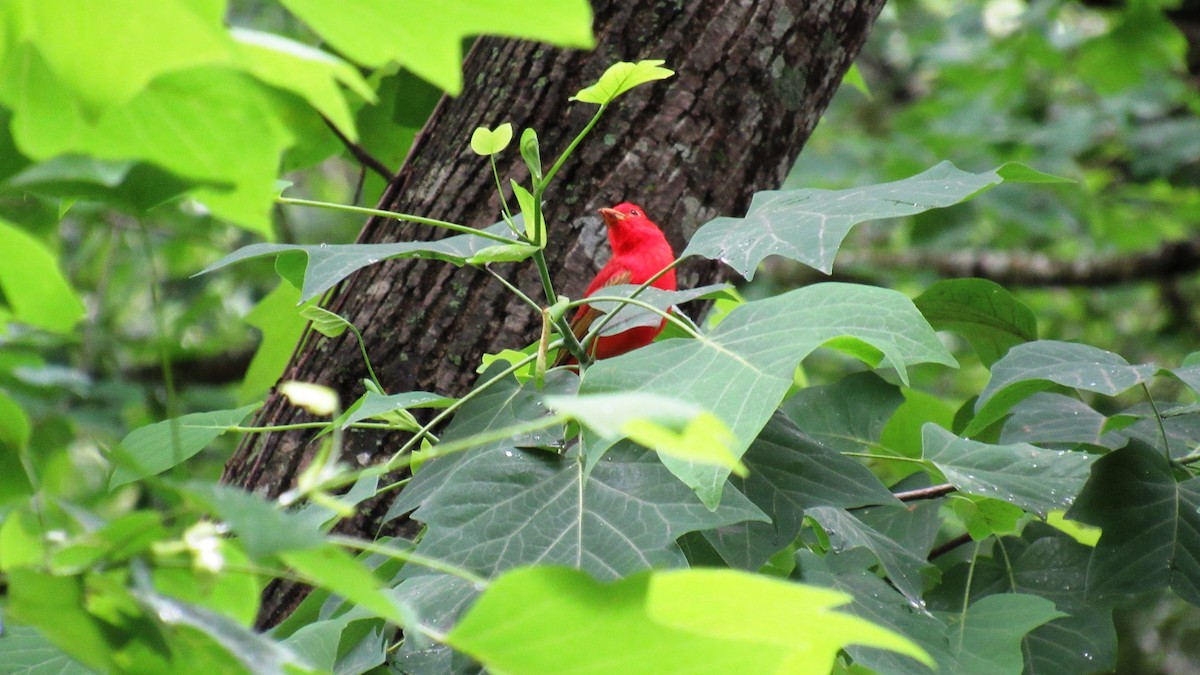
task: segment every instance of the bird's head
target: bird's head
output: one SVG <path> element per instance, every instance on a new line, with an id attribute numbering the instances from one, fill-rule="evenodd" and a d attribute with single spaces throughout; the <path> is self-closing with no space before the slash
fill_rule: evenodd
<path id="1" fill-rule="evenodd" d="M 665 244 L 666 240 L 660 228 L 648 218 L 640 206 L 627 202 L 623 202 L 611 208 L 598 209 L 607 226 L 610 241 L 616 253 L 642 246 L 646 243 Z"/>

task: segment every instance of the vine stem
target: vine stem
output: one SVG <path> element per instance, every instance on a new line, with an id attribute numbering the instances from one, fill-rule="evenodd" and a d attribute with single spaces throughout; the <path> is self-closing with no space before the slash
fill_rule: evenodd
<path id="1" fill-rule="evenodd" d="M 630 301 L 635 298 L 658 279 L 676 267 L 682 262 L 682 258 L 677 258 L 636 288 L 629 296 Z M 610 312 L 600 319 L 598 326 L 593 331 L 589 331 L 589 336 L 592 334 L 598 335 L 613 318 L 614 312 Z M 589 337 L 585 342 L 590 342 L 593 338 Z"/>
<path id="2" fill-rule="evenodd" d="M 362 215 L 375 216 L 423 224 L 510 244 L 517 243 L 514 239 L 483 230 L 445 221 L 397 212 L 311 200 L 282 197 L 277 197 L 276 202 L 280 204 L 318 208 L 340 211 Z"/>

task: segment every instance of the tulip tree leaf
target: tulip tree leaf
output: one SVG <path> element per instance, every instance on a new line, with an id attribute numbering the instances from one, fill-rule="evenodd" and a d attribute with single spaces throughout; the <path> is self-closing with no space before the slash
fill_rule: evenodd
<path id="1" fill-rule="evenodd" d="M 416 0 L 361 0 L 351 3 L 330 3 L 323 0 L 282 0 L 282 4 L 302 20 L 335 49 L 355 61 L 373 69 L 395 61 L 448 93 L 459 94 L 462 88 L 461 62 L 464 39 L 470 36 L 486 34 L 542 41 L 564 47 L 587 49 L 593 46 L 591 9 L 587 0 L 558 0 L 549 4 L 542 0 L 474 0 L 470 2 L 429 3 Z"/>
<path id="2" fill-rule="evenodd" d="M 1153 378 L 1158 368 L 1150 365 L 1133 366 L 1119 355 L 1088 345 L 1047 340 L 1018 344 L 991 368 L 992 377 L 975 404 L 975 416 L 963 431 L 963 436 L 972 436 L 1004 417 L 1016 403 L 1055 384 L 1109 396 L 1114 396 Z"/>
<path id="3" fill-rule="evenodd" d="M 1080 452 L 1042 449 L 1028 444 L 992 445 L 958 437 L 935 424 L 929 423 L 923 427 L 924 459 L 933 463 L 946 477 L 949 482 L 965 493 L 1002 500 L 1045 517 L 1050 510 L 1068 508 L 1086 481 L 1093 456 Z"/>
<path id="4" fill-rule="evenodd" d="M 907 365 L 925 362 L 956 364 L 908 298 L 894 291 L 871 287 L 831 283 L 807 287 L 764 300 L 748 302 L 731 311 L 717 327 L 699 339 L 668 339 L 591 366 L 583 375 L 580 393 L 604 393 L 631 390 L 679 398 L 709 411 L 725 422 L 734 434 L 733 456 L 740 458 L 770 418 L 793 383 L 792 375 L 798 363 L 815 349 L 829 342 L 874 366 L 885 364 L 895 368 L 900 378 L 907 381 Z M 718 503 L 729 470 L 693 464 L 665 456 L 662 461 L 712 507 Z"/>
<path id="5" fill-rule="evenodd" d="M 876 504 L 900 504 L 889 490 L 861 463 L 830 448 L 805 425 L 798 425 L 780 414 L 775 414 L 742 458 L 750 471 L 745 479 L 731 478 L 732 483 L 771 518 L 771 523 L 749 521 L 704 532 L 704 536 L 729 565 L 753 571 L 763 566 L 770 557 L 794 541 L 800 533 L 806 508 L 828 506 L 847 508 Z M 808 389 L 797 394 L 824 403 L 832 386 Z"/>
<path id="6" fill-rule="evenodd" d="M 665 79 L 674 75 L 674 71 L 662 67 L 664 60 L 642 60 L 636 63 L 630 62 L 619 62 L 609 67 L 597 82 L 579 91 L 571 100 L 602 105 L 607 105 L 621 95 L 638 86 L 652 81 Z"/>
<path id="7" fill-rule="evenodd" d="M 205 274 L 244 260 L 267 256 L 276 256 L 292 252 L 299 252 L 307 256 L 308 263 L 305 269 L 300 301 L 304 302 L 319 295 L 363 267 L 391 258 L 426 258 L 443 260 L 458 265 L 466 264 L 471 258 L 496 245 L 496 239 L 468 234 L 461 234 L 434 241 L 388 243 L 384 244 L 314 245 L 254 244 L 242 248 L 211 264 L 198 274 Z M 506 223 L 496 223 L 484 231 L 497 236 L 511 237 L 512 233 Z M 515 239 L 511 239 L 511 245 L 522 245 Z"/>
<path id="8" fill-rule="evenodd" d="M 842 242 L 853 226 L 864 221 L 913 215 L 963 202 L 1003 182 L 1028 182 L 1036 177 L 1026 171 L 1017 171 L 1011 163 L 983 173 L 964 172 L 948 162 L 943 162 L 917 175 L 890 183 L 841 190 L 801 189 L 757 192 L 754 196 L 745 218 L 719 217 L 703 225 L 692 238 L 682 257 L 696 255 L 724 262 L 748 279 L 752 278 L 759 263 L 769 255 L 779 255 L 795 260 L 828 274 L 832 272 L 834 258 Z"/>
<path id="9" fill-rule="evenodd" d="M 992 675 L 1001 673 L 1019 675 L 1023 669 L 1022 639 L 1032 630 L 1054 619 L 1065 616 L 1062 612 L 1056 611 L 1053 601 L 1034 595 L 1015 593 L 1006 593 L 987 596 L 972 603 L 964 613 L 950 617 L 951 650 L 957 663 L 949 672 L 968 675 Z"/>
<path id="10" fill-rule="evenodd" d="M 915 299 L 914 303 L 935 329 L 954 332 L 960 335 L 972 346 L 985 366 L 989 367 L 1003 356 L 1012 346 L 1037 339 L 1037 323 L 1033 312 L 1005 289 L 992 281 L 981 279 L 951 279 L 937 282 Z"/>
<path id="11" fill-rule="evenodd" d="M 1116 598 L 1169 587 L 1191 604 L 1200 604 L 1200 477 L 1177 482 L 1167 459 L 1160 450 L 1139 442 L 1132 443 L 1097 460 L 1092 469 L 1092 476 L 1066 517 L 1102 528 L 1102 533 L 1089 563 L 1087 578 L 1088 598 L 1096 600 Z"/>
<path id="12" fill-rule="evenodd" d="M 858 644 L 893 650 L 932 664 L 926 651 L 892 631 L 835 609 L 849 599 L 842 593 L 731 570 L 686 570 L 646 573 L 609 584 L 599 583 L 581 572 L 558 568 L 532 568 L 513 571 L 495 582 L 448 637 L 448 643 L 480 660 L 495 672 L 548 672 L 570 674 L 593 673 L 600 662 L 608 672 L 751 672 L 814 675 L 829 672 L 839 651 L 847 645 Z M 548 644 L 546 625 L 557 627 Z"/>

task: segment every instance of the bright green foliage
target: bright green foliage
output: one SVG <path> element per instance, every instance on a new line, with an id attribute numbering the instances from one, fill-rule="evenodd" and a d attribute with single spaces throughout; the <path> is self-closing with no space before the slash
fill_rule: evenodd
<path id="1" fill-rule="evenodd" d="M 709 257 L 759 281 L 737 294 L 720 285 L 669 292 L 623 285 L 604 289 L 592 336 L 668 322 L 650 347 L 579 368 L 548 368 L 575 307 L 538 268 L 568 230 L 541 209 L 563 201 L 553 177 L 587 143 L 626 144 L 621 136 L 591 137 L 602 115 L 621 115 L 622 94 L 673 74 L 658 60 L 616 64 L 577 96 L 595 115 L 572 140 L 522 129 L 516 158 L 511 124 L 477 134 L 480 172 L 523 163 L 533 180 L 483 175 L 508 194 L 503 220 L 488 229 L 331 203 L 373 203 L 385 180 L 327 158 L 346 155 L 331 127 L 375 156 L 390 175 L 445 89 L 458 91 L 462 37 L 491 33 L 590 46 L 591 11 L 584 0 L 499 2 L 164 0 L 149 8 L 124 0 L 13 0 L 0 7 L 0 598 L 4 613 L 0 664 L 24 672 L 501 672 L 1087 673 L 1117 669 L 1118 626 L 1167 622 L 1153 642 L 1164 645 L 1200 606 L 1200 355 L 1195 354 L 1194 277 L 1151 266 L 1152 282 L 1078 292 L 1022 288 L 1026 273 L 1084 284 L 1090 258 L 1150 257 L 1169 240 L 1194 238 L 1200 97 L 1183 77 L 1183 38 L 1154 2 L 1106 10 L 1065 3 L 909 3 L 886 7 L 864 54 L 784 189 L 757 194 L 748 210 L 700 223 L 685 255 Z M 546 340 L 490 358 L 466 395 L 391 390 L 366 357 L 409 360 L 393 326 L 352 324 L 316 303 L 355 271 L 389 258 L 415 257 L 471 266 L 521 264 L 524 321 L 549 306 Z M 215 482 L 221 465 L 301 340 L 306 354 L 335 359 L 357 346 L 364 362 L 341 364 L 369 377 L 335 393 L 326 382 L 287 383 L 279 391 L 317 392 L 323 403 L 279 428 L 307 452 L 256 455 L 251 470 L 299 475 L 275 497 Z M 255 630 L 262 587 L 281 576 L 315 587 L 290 618 L 268 633 Z M 379 246 L 346 245 L 364 216 L 388 217 L 453 232 Z M 341 537 L 332 529 L 367 503 L 384 506 L 406 537 Z M 246 310 L 264 340 L 236 394 L 204 381 L 249 356 L 248 332 L 228 319 Z M 788 290 L 796 263 L 869 283 L 821 283 Z M 685 302 L 716 297 L 721 311 L 694 323 Z M 964 258 L 986 279 L 938 279 Z M 359 440 L 400 430 L 409 441 L 373 447 Z"/>
<path id="2" fill-rule="evenodd" d="M 470 143 L 472 149 L 477 155 L 488 156 L 497 154 L 504 150 L 512 140 L 513 130 L 511 123 L 504 123 L 493 130 L 483 127 L 476 128 L 472 135 Z"/>
<path id="3" fill-rule="evenodd" d="M 4 264 L 0 266 L 0 289 L 14 319 L 43 329 L 62 333 L 70 331 L 83 317 L 84 307 L 67 280 L 61 274 L 54 256 L 46 247 L 13 224 L 0 220 L 0 250 L 4 250 Z"/>
<path id="4" fill-rule="evenodd" d="M 828 673 L 838 650 L 851 643 L 898 651 L 930 664 L 929 658 L 920 648 L 895 633 L 833 610 L 847 598 L 838 593 L 726 570 L 696 570 L 642 574 L 608 585 L 598 584 L 586 575 L 573 570 L 550 568 L 515 571 L 497 580 L 449 636 L 449 643 L 475 656 L 492 669 L 514 673 L 593 673 L 598 663 L 616 672 L 635 673 L 687 672 Z"/>
<path id="5" fill-rule="evenodd" d="M 638 62 L 619 62 L 609 67 L 597 82 L 579 91 L 572 100 L 603 105 L 607 105 L 621 95 L 642 84 L 671 77 L 675 72 L 661 66 L 666 62 L 659 60 L 643 60 Z"/>
<path id="6" fill-rule="evenodd" d="M 485 33 L 551 42 L 567 47 L 590 48 L 594 44 L 591 33 L 591 10 L 586 0 L 476 0 L 472 2 L 427 3 L 416 0 L 362 0 L 333 4 L 318 0 L 280 0 L 283 4 L 338 50 L 363 65 L 378 67 L 394 61 L 451 94 L 461 92 L 461 51 L 464 38 Z"/>

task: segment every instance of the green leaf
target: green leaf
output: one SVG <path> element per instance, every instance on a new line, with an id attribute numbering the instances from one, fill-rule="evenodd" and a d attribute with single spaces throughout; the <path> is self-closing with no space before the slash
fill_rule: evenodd
<path id="1" fill-rule="evenodd" d="M 186 0 L 164 0 L 147 5 L 131 0 L 97 0 L 81 7 L 70 0 L 19 0 L 9 5 L 6 19 L 10 44 L 24 43 L 37 50 L 49 70 L 92 117 L 128 101 L 160 75 L 205 64 L 228 63 L 232 60 L 232 44 L 218 16 L 205 16 Z M 131 25 L 127 18 L 136 13 L 138 21 Z M 113 35 L 122 35 L 119 43 L 111 39 Z"/>
<path id="2" fill-rule="evenodd" d="M 1067 445 L 1084 444 L 1115 449 L 1122 447 L 1128 442 L 1128 436 L 1119 432 L 1105 433 L 1105 425 L 1108 418 L 1077 398 L 1052 392 L 1040 392 L 1032 395 L 1011 408 L 1011 415 L 1005 422 L 1001 438 L 1002 443 L 1023 443 Z"/>
<path id="3" fill-rule="evenodd" d="M 935 330 L 954 332 L 965 338 L 979 356 L 984 365 L 989 367 L 1002 357 L 1012 346 L 1037 339 L 1037 321 L 1032 311 L 1001 286 L 991 281 L 982 279 L 953 279 L 936 282 L 913 301 Z"/>
<path id="4" fill-rule="evenodd" d="M 963 432 L 963 436 L 972 436 L 1003 418 L 1016 403 L 1055 384 L 1114 397 L 1132 387 L 1152 379 L 1157 369 L 1153 365 L 1133 366 L 1119 355 L 1087 345 L 1046 340 L 1016 345 L 992 367 L 992 377 L 976 402 L 976 415 Z"/>
<path id="5" fill-rule="evenodd" d="M 0 506 L 27 497 L 34 491 L 20 457 L 20 452 L 28 441 L 31 429 L 30 420 L 22 408 L 4 392 L 0 390 Z"/>
<path id="6" fill-rule="evenodd" d="M 852 63 L 843 77 L 843 84 L 846 84 L 857 90 L 869 99 L 874 99 L 866 81 L 856 63 Z"/>
<path id="7" fill-rule="evenodd" d="M 659 453 L 687 461 L 723 467 L 744 477 L 747 468 L 733 456 L 729 450 L 730 432 L 718 418 L 696 406 L 678 399 L 655 394 L 625 392 L 571 397 L 550 396 L 546 398 L 546 405 L 557 412 L 567 415 L 609 440 L 628 438 Z"/>
<path id="8" fill-rule="evenodd" d="M 311 322 L 313 330 L 329 338 L 335 338 L 343 334 L 351 325 L 345 318 L 316 305 L 306 307 L 300 311 L 300 316 Z"/>
<path id="9" fill-rule="evenodd" d="M 45 159 L 65 154 L 83 154 L 106 160 L 137 160 L 148 162 L 196 185 L 193 194 L 219 215 L 265 235 L 271 234 L 269 214 L 274 202 L 276 178 L 282 152 L 310 132 L 312 121 L 307 106 L 266 86 L 236 69 L 213 66 L 192 68 L 159 76 L 129 101 L 93 119 L 84 115 L 36 52 L 25 49 L 9 56 L 24 59 L 11 70 L 22 78 L 0 89 L 0 96 L 15 110 L 11 129 L 16 142 L 32 159 Z"/>
<path id="10" fill-rule="evenodd" d="M 444 408 L 453 403 L 455 399 L 427 392 L 407 392 L 390 395 L 382 395 L 369 391 L 347 411 L 347 415 L 340 421 L 343 429 L 359 421 L 376 418 L 387 420 L 393 414 L 413 408 Z"/>
<path id="11" fill-rule="evenodd" d="M 328 290 L 357 270 L 390 258 L 427 258 L 443 260 L 458 265 L 466 264 L 472 257 L 497 244 L 496 240 L 470 234 L 461 234 L 434 241 L 422 242 L 404 242 L 381 244 L 309 245 L 254 244 L 242 248 L 218 260 L 197 274 L 206 274 L 241 261 L 266 256 L 273 256 L 293 252 L 303 253 L 308 259 L 300 301 L 305 302 Z M 485 229 L 489 233 L 508 237 L 512 234 L 506 223 L 497 223 Z M 512 239 L 512 244 L 521 245 L 516 239 Z"/>
<path id="12" fill-rule="evenodd" d="M 38 241 L 13 224 L 0 219 L 0 250 L 4 250 L 4 262 L 0 267 L 0 298 L 6 300 L 16 320 L 53 332 L 68 333 L 84 316 L 84 306 L 61 272 L 55 255 Z"/>
<path id="13" fill-rule="evenodd" d="M 934 464 L 946 477 L 949 482 L 965 493 L 1002 500 L 1045 517 L 1050 510 L 1068 508 L 1086 481 L 1093 457 L 1081 452 L 1047 450 L 1026 444 L 992 445 L 958 437 L 931 422 L 924 427 L 924 459 Z"/>
<path id="14" fill-rule="evenodd" d="M 338 85 L 343 84 L 368 102 L 376 103 L 376 94 L 352 65 L 328 53 L 277 35 L 234 27 L 231 32 L 236 42 L 236 51 L 239 61 L 247 71 L 263 82 L 299 95 L 351 140 L 359 140 L 349 105 Z"/>
<path id="15" fill-rule="evenodd" d="M 516 244 L 501 244 L 484 247 L 474 254 L 465 259 L 465 263 L 479 265 L 500 262 L 519 262 L 527 259 L 537 252 L 538 247 L 522 243 Z"/>
<path id="16" fill-rule="evenodd" d="M 511 141 L 513 136 L 513 128 L 511 123 L 504 123 L 493 130 L 483 127 L 478 127 L 474 130 L 470 142 L 471 150 L 480 156 L 489 156 L 497 154 L 505 149 Z"/>
<path id="17" fill-rule="evenodd" d="M 748 279 L 752 278 L 759 263 L 769 255 L 779 255 L 795 260 L 828 274 L 832 272 L 834 258 L 843 240 L 853 226 L 864 221 L 913 215 L 963 202 L 1005 181 L 1023 179 L 1022 173 L 1009 180 L 997 173 L 1005 167 L 977 174 L 961 171 L 948 162 L 943 162 L 920 174 L 895 182 L 842 190 L 801 189 L 757 192 L 744 218 L 720 217 L 706 223 L 693 236 L 681 257 L 696 255 L 724 262 Z"/>
<path id="18" fill-rule="evenodd" d="M 619 96 L 636 87 L 649 82 L 668 78 L 674 75 L 674 71 L 662 67 L 664 60 L 641 60 L 636 63 L 628 62 L 618 62 L 609 67 L 597 82 L 579 91 L 571 100 L 602 105 L 607 105 Z"/>
<path id="19" fill-rule="evenodd" d="M 892 630 L 907 637 L 925 650 L 937 664 L 939 672 L 948 673 L 953 665 L 945 625 L 928 612 L 918 608 L 871 569 L 875 562 L 869 551 L 859 548 L 840 553 L 831 552 L 821 557 L 806 549 L 797 553 L 797 566 L 803 582 L 833 589 L 845 593 L 853 598 L 843 611 Z M 909 657 L 893 652 L 852 645 L 845 648 L 856 664 L 891 675 L 926 675 L 933 672 L 930 668 Z"/>
<path id="20" fill-rule="evenodd" d="M 402 513 L 419 505 L 412 517 L 428 525 L 416 552 L 489 576 L 526 564 L 566 564 L 577 566 L 601 578 L 609 579 L 651 567 L 677 567 L 687 564 L 675 541 L 681 534 L 765 517 L 736 490 L 728 490 L 719 508 L 710 512 L 691 491 L 672 477 L 653 453 L 620 443 L 587 474 L 580 459 L 501 446 L 432 460 L 417 474 L 392 511 Z"/>
<path id="21" fill-rule="evenodd" d="M 307 322 L 300 314 L 297 305 L 301 304 L 299 288 L 286 281 L 282 281 L 245 315 L 245 322 L 262 332 L 262 337 L 239 388 L 237 399 L 240 404 L 262 399 L 268 390 L 278 382 L 307 326 Z"/>
<path id="22" fill-rule="evenodd" d="M 956 516 L 962 521 L 972 539 L 976 541 L 981 541 L 995 535 L 1012 534 L 1018 532 L 1018 523 L 1026 514 L 1021 508 L 1000 500 L 963 494 L 950 494 L 947 499 Z"/>
<path id="23" fill-rule="evenodd" d="M 119 669 L 112 659 L 116 645 L 110 643 L 108 637 L 110 626 L 84 610 L 85 592 L 82 578 L 75 576 L 55 576 L 26 568 L 17 568 L 8 571 L 7 615 L 14 622 L 37 628 L 44 637 L 63 651 L 87 666 L 101 672 L 112 672 Z"/>
<path id="24" fill-rule="evenodd" d="M 867 347 L 857 355 L 873 352 L 868 364 L 895 366 L 902 381 L 907 379 L 907 365 L 923 362 L 955 363 L 907 297 L 890 290 L 842 284 L 820 284 L 738 306 L 716 329 L 696 340 L 669 339 L 596 364 L 585 372 L 580 392 L 588 394 L 630 390 L 676 397 L 712 412 L 732 430 L 736 441 L 731 450 L 739 458 L 772 416 L 790 387 L 795 366 L 814 349 L 839 338 L 850 338 L 838 346 Z M 664 456 L 666 465 L 699 493 L 708 505 L 716 505 L 729 471 L 691 464 Z"/>
<path id="25" fill-rule="evenodd" d="M 829 538 L 833 551 L 842 552 L 858 547 L 864 547 L 872 552 L 894 586 L 912 603 L 920 604 L 923 593 L 922 573 L 931 565 L 891 537 L 856 518 L 845 509 L 826 507 L 816 507 L 808 510 L 807 515 L 820 524 Z"/>
<path id="26" fill-rule="evenodd" d="M 27 673 L 31 675 L 93 675 L 97 672 L 85 667 L 57 647 L 33 627 L 9 624 L 5 625 L 3 640 L 0 644 L 0 652 L 3 652 L 6 667 L 13 673 Z"/>
<path id="27" fill-rule="evenodd" d="M 953 671 L 956 675 L 986 675 L 1021 674 L 1024 665 L 1021 648 L 1021 639 L 1033 629 L 1065 614 L 1055 610 L 1054 603 L 1038 596 L 1014 593 L 989 595 L 972 603 L 964 614 L 950 617 L 951 648 L 956 661 Z"/>
<path id="28" fill-rule="evenodd" d="M 563 674 L 593 672 L 599 662 L 610 672 L 683 672 L 828 673 L 839 650 L 847 644 L 865 644 L 902 652 L 927 662 L 929 657 L 923 650 L 897 634 L 833 609 L 847 599 L 838 593 L 729 570 L 691 570 L 642 574 L 613 584 L 599 584 L 581 572 L 557 568 L 533 568 L 514 571 L 494 583 L 447 639 L 449 644 L 477 658 L 492 671 L 516 673 L 554 672 Z M 546 625 L 556 626 L 548 643 Z"/>
<path id="29" fill-rule="evenodd" d="M 350 4 L 331 4 L 322 0 L 281 0 L 283 4 L 340 53 L 368 67 L 376 68 L 394 61 L 451 94 L 460 94 L 462 87 L 461 64 L 463 39 L 475 35 L 486 34 L 542 41 L 564 47 L 588 49 L 594 45 L 591 31 L 592 13 L 586 0 L 560 0 L 550 8 L 538 0 L 476 0 L 470 3 L 429 4 L 411 0 L 363 0 Z"/>
<path id="30" fill-rule="evenodd" d="M 745 479 L 731 478 L 731 483 L 771 518 L 771 523 L 745 522 L 704 532 L 704 536 L 729 565 L 752 571 L 760 568 L 773 555 L 793 542 L 800 533 L 806 509 L 817 506 L 849 508 L 874 504 L 898 504 L 890 491 L 864 466 L 851 458 L 843 456 L 826 440 L 834 429 L 813 429 L 805 415 L 798 425 L 780 414 L 775 414 L 742 458 L 750 471 Z M 806 398 L 802 405 L 813 412 L 819 409 L 829 410 L 846 401 L 853 385 L 862 385 L 864 377 L 851 377 L 839 384 L 802 390 L 797 396 Z M 869 438 L 869 418 L 876 413 L 865 400 L 853 419 L 841 420 L 835 410 L 831 414 L 850 437 L 864 430 Z"/>
<path id="31" fill-rule="evenodd" d="M 291 550 L 280 553 L 280 558 L 309 583 L 329 590 L 344 597 L 352 603 L 399 626 L 408 625 L 411 617 L 385 592 L 379 579 L 359 561 L 341 549 L 331 544 L 315 548 Z"/>
<path id="32" fill-rule="evenodd" d="M 514 180 L 510 180 L 512 191 L 518 202 L 521 214 L 525 224 L 525 236 L 532 241 L 545 244 L 547 240 L 545 230 L 546 226 L 545 219 L 541 217 L 541 232 L 535 231 L 535 198 L 530 192 Z"/>
<path id="33" fill-rule="evenodd" d="M 322 545 L 322 534 L 315 523 L 289 511 L 276 502 L 267 500 L 259 495 L 232 486 L 196 481 L 191 481 L 181 489 L 204 504 L 228 524 L 233 531 L 240 535 L 243 547 L 252 558 L 259 559 L 286 551 L 312 549 Z"/>
<path id="34" fill-rule="evenodd" d="M 284 646 L 267 636 L 243 626 L 227 616 L 204 607 L 181 601 L 149 590 L 135 589 L 132 594 L 145 609 L 164 623 L 171 626 L 187 626 L 197 630 L 218 644 L 252 673 L 280 673 L 293 672 L 293 668 L 305 669 L 309 666 Z"/>
<path id="35" fill-rule="evenodd" d="M 109 483 L 110 490 L 130 482 L 163 472 L 183 462 L 198 453 L 212 441 L 224 433 L 228 427 L 237 426 L 262 404 L 256 403 L 238 409 L 195 413 L 141 427 L 128 434 L 112 452 L 112 458 L 116 466 Z M 176 439 L 180 445 L 174 447 Z"/>
<path id="36" fill-rule="evenodd" d="M 520 141 L 520 151 L 533 179 L 535 186 L 539 183 L 543 177 L 539 140 L 536 131 L 531 128 L 526 128 L 522 133 Z"/>
<path id="37" fill-rule="evenodd" d="M 60 220 L 74 200 L 85 199 L 106 202 L 113 207 L 140 215 L 184 193 L 192 186 L 188 181 L 150 164 L 112 160 L 102 160 L 84 156 L 72 155 L 57 157 L 37 163 L 12 176 L 3 185 L 4 191 L 40 194 L 61 200 L 59 215 Z"/>
<path id="38" fill-rule="evenodd" d="M 996 173 L 1007 182 L 1039 184 L 1068 184 L 1078 182 L 1071 179 L 1057 176 L 1039 171 L 1028 166 L 1017 162 L 1008 162 L 996 169 Z"/>
<path id="39" fill-rule="evenodd" d="M 1126 447 L 1106 455 L 1094 463 L 1090 479 L 1066 517 L 1101 528 L 1102 532 L 1089 563 L 1087 578 L 1088 598 L 1095 600 L 1117 599 L 1134 594 L 1170 587 L 1189 603 L 1200 604 L 1200 477 L 1177 482 L 1162 451 L 1134 441 Z"/>

